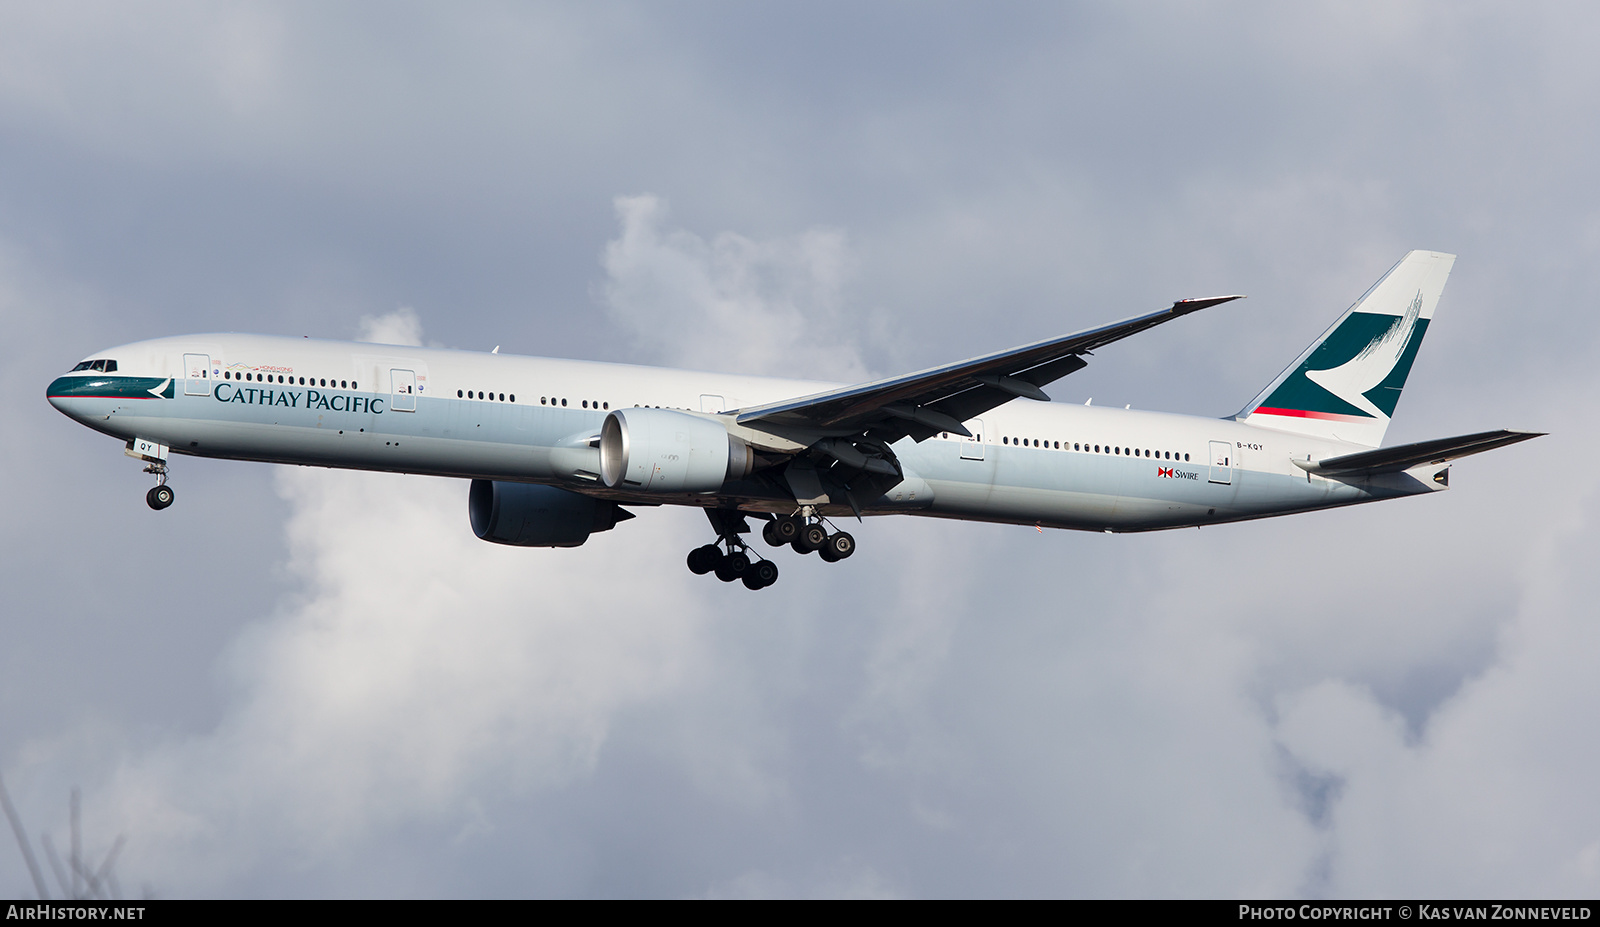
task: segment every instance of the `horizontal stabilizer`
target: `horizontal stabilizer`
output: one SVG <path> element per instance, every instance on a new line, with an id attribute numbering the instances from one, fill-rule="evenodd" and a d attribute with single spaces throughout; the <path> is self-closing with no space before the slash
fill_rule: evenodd
<path id="1" fill-rule="evenodd" d="M 1367 451 L 1316 461 L 1294 460 L 1296 466 L 1313 473 L 1331 475 L 1361 473 L 1371 474 L 1403 471 L 1419 465 L 1435 464 L 1517 443 L 1541 436 L 1546 433 L 1506 430 L 1497 430 Z"/>

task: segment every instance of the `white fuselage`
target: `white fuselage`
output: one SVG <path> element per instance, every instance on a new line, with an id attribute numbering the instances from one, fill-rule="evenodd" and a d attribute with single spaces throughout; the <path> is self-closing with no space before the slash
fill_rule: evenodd
<path id="1" fill-rule="evenodd" d="M 824 392 L 837 384 L 601 363 L 401 346 L 233 334 L 162 338 L 113 348 L 93 356 L 116 359 L 116 372 L 84 371 L 62 376 L 48 390 L 51 404 L 78 421 L 120 439 L 158 442 L 178 454 L 554 485 L 619 503 L 735 506 L 747 511 L 792 512 L 795 498 L 756 481 L 728 485 L 722 492 L 665 496 L 609 490 L 596 479 L 598 452 L 591 442 L 609 411 L 645 405 L 708 415 Z M 1340 480 L 1313 475 L 1292 462 L 1356 451 L 1353 446 L 1222 419 L 1016 400 L 965 423 L 973 439 L 950 434 L 892 446 L 906 474 L 903 482 L 862 505 L 865 514 L 911 513 L 941 517 L 1091 530 L 1132 531 L 1211 524 L 1435 491 L 1443 485 L 1410 472 Z"/>

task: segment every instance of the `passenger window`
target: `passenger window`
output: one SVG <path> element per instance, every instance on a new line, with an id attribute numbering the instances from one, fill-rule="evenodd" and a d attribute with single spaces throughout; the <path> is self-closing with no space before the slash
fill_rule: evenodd
<path id="1" fill-rule="evenodd" d="M 564 408 L 567 404 L 567 399 L 562 397 L 561 402 L 561 404 Z"/>
<path id="2" fill-rule="evenodd" d="M 510 402 L 514 403 L 515 401 L 515 394 L 513 393 L 514 394 L 510 394 Z"/>
<path id="3" fill-rule="evenodd" d="M 609 404 L 608 402 L 604 402 L 603 404 L 602 402 L 602 409 L 604 410 L 608 410 L 609 408 Z"/>

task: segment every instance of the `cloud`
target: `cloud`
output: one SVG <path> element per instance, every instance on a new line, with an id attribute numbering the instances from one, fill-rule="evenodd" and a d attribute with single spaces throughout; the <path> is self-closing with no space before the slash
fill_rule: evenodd
<path id="1" fill-rule="evenodd" d="M 863 327 L 844 302 L 843 288 L 849 267 L 846 237 L 837 230 L 814 229 L 790 238 L 759 242 L 732 232 L 722 232 L 708 240 L 684 229 L 665 230 L 666 204 L 657 196 L 618 197 L 614 203 L 622 228 L 620 236 L 607 244 L 602 262 L 608 277 L 600 292 L 612 319 L 658 358 L 690 369 L 759 372 L 803 378 L 860 381 L 865 371 L 852 336 Z"/>
<path id="2" fill-rule="evenodd" d="M 381 344 L 406 345 L 419 346 L 423 344 L 421 319 L 414 309 L 406 306 L 386 314 L 364 316 L 360 322 L 357 340 Z"/>

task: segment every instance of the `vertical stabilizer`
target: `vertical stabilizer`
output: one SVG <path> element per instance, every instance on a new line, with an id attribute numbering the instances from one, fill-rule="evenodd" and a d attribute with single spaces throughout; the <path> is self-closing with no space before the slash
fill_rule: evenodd
<path id="1" fill-rule="evenodd" d="M 1456 256 L 1427 250 L 1410 252 L 1343 314 L 1335 324 L 1235 417 L 1246 424 L 1344 441 L 1373 448 L 1380 445 Z"/>

